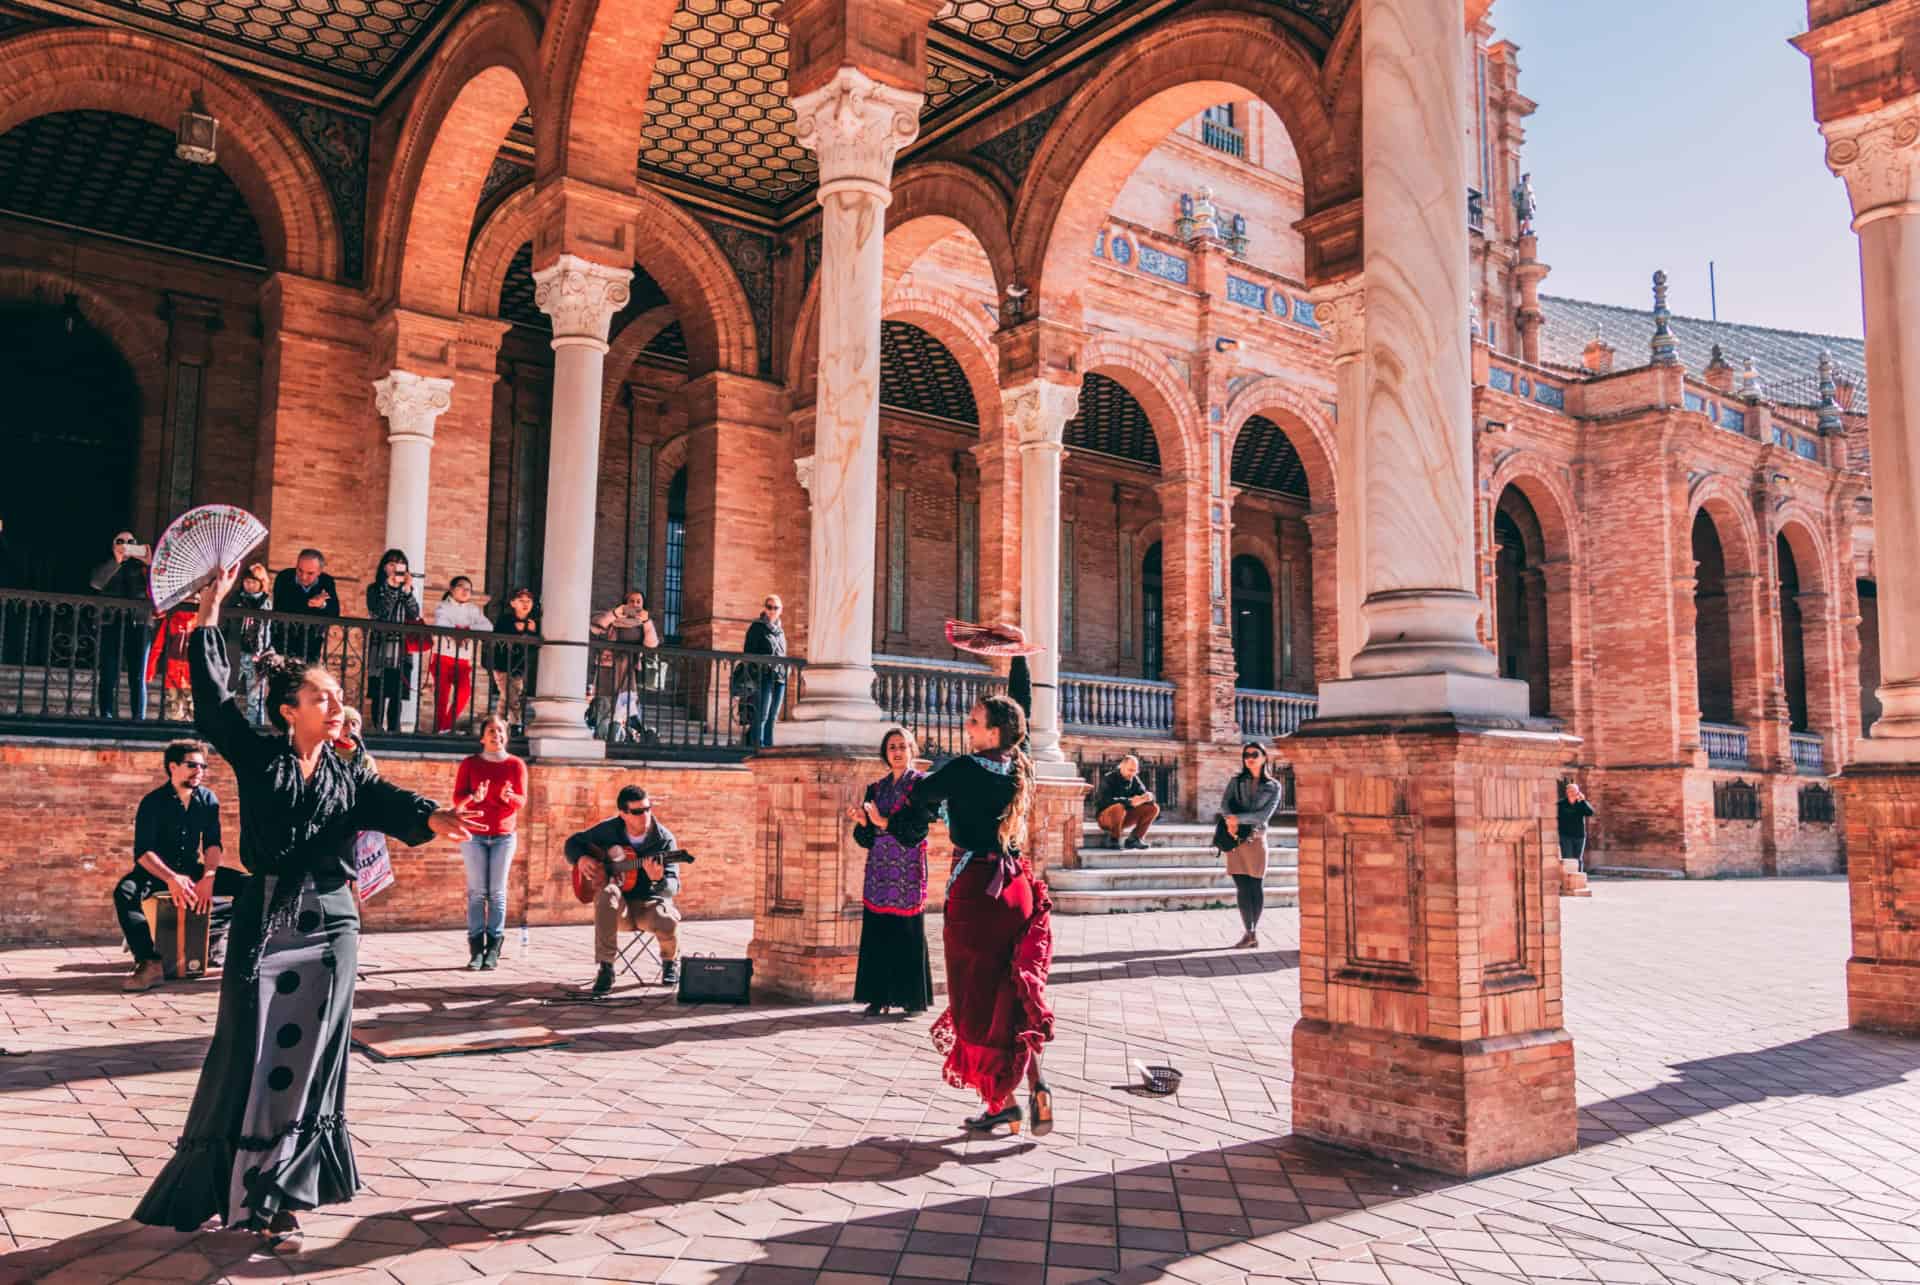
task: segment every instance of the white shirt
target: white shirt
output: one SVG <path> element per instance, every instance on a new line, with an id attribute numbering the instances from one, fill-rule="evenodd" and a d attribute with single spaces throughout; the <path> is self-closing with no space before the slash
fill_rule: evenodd
<path id="1" fill-rule="evenodd" d="M 436 608 L 433 624 L 443 627 L 491 631 L 492 626 L 479 605 L 471 600 L 465 603 L 447 599 Z"/>

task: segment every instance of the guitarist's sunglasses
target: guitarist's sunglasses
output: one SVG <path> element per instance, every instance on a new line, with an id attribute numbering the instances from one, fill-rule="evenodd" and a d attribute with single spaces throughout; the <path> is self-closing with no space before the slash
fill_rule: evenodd
<path id="1" fill-rule="evenodd" d="M 639 806 L 624 808 L 623 811 L 626 815 L 633 816 L 641 816 L 646 815 L 651 812 L 651 804 L 644 804 Z"/>

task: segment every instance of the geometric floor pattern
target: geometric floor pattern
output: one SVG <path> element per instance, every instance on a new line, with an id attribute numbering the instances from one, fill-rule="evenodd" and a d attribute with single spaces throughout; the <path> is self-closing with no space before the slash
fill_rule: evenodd
<path id="1" fill-rule="evenodd" d="M 590 929 L 539 929 L 493 973 L 469 974 L 455 934 L 372 934 L 363 941 L 358 1015 L 427 1032 L 505 1018 L 546 1025 L 571 1040 L 565 1047 L 398 1062 L 353 1058 L 349 1113 L 364 1190 L 352 1204 L 305 1216 L 307 1252 L 292 1261 L 258 1256 L 246 1236 L 214 1230 L 185 1237 L 126 1219 L 180 1129 L 215 1012 L 211 985 L 177 985 L 123 998 L 121 954 L 105 948 L 0 951 L 0 1083 L 0 1281 L 256 1281 L 294 1278 L 421 1285 L 456 1281 L 877 1282 L 889 1279 L 1023 1283 L 1271 1280 L 1326 1285 L 1520 1285 L 1524 1282 L 1720 1285 L 1731 1282 L 1920 1282 L 1920 1045 L 1846 1030 L 1847 887 L 1839 879 L 1689 883 L 1597 882 L 1593 898 L 1563 902 L 1568 1024 L 1576 1043 L 1583 1145 L 1574 1156 L 1466 1184 L 1333 1151 L 1288 1136 L 1289 1046 L 1298 1003 L 1296 914 L 1273 911 L 1257 951 L 1221 950 L 1239 930 L 1231 911 L 1058 919 L 1052 992 L 1059 1032 L 1047 1055 L 1058 1125 L 1049 1138 L 969 1140 L 957 1124 L 978 1105 L 940 1082 L 924 1019 L 868 1021 L 844 1006 L 680 1007 L 656 990 L 614 1007 L 542 1005 L 557 983 L 589 976 Z M 742 954 L 750 925 L 735 921 L 685 925 L 683 950 Z M 1176 1099 L 1147 1098 L 1126 1089 L 1132 1061 L 1173 1062 L 1185 1075 Z"/>

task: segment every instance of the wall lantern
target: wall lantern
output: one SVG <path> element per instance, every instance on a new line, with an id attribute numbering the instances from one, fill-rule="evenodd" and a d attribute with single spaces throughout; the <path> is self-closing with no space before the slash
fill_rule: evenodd
<path id="1" fill-rule="evenodd" d="M 196 92 L 189 107 L 181 114 L 176 137 L 175 156 L 193 164 L 210 165 L 216 163 L 218 122 L 206 109 L 200 95 Z"/>

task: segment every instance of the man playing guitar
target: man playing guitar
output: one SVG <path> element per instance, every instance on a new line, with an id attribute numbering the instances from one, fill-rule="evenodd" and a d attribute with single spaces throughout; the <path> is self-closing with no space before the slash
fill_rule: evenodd
<path id="1" fill-rule="evenodd" d="M 602 996 L 612 988 L 620 919 L 625 918 L 631 927 L 654 934 L 663 962 L 662 984 L 676 984 L 679 978 L 677 927 L 682 917 L 672 901 L 680 886 L 678 870 L 664 859 L 678 848 L 672 833 L 652 817 L 652 806 L 643 787 L 628 784 L 617 795 L 618 814 L 571 836 L 565 844 L 565 857 L 574 867 L 576 891 L 589 891 L 595 907 L 595 952 L 598 968 L 590 993 Z"/>

